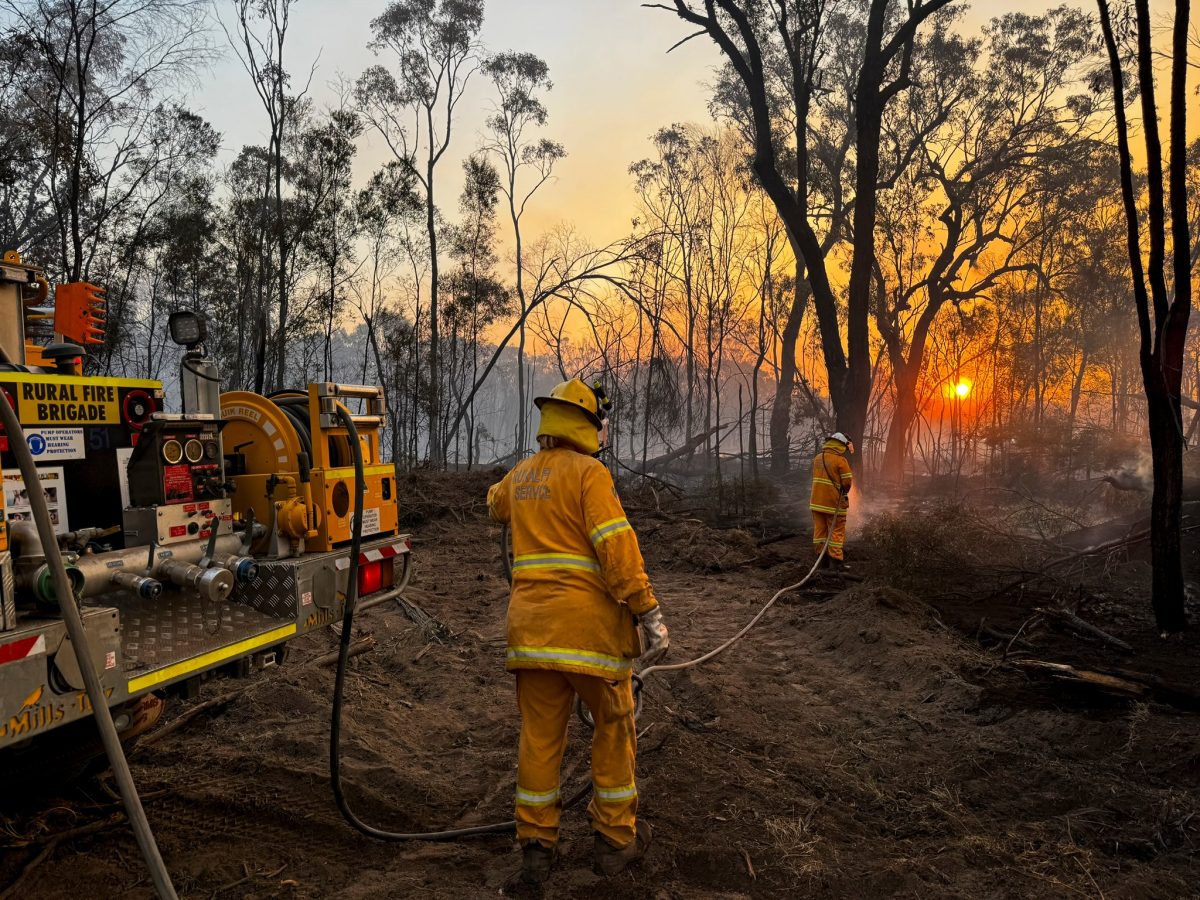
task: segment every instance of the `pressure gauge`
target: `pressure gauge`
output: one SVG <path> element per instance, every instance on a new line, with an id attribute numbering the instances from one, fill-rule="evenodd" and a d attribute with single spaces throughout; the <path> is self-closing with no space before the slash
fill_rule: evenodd
<path id="1" fill-rule="evenodd" d="M 184 450 L 188 462 L 194 464 L 199 463 L 204 457 L 204 448 L 202 444 L 199 440 L 193 438 L 188 440 L 185 445 Z"/>
<path id="2" fill-rule="evenodd" d="M 217 461 L 219 454 L 219 445 L 214 441 L 205 442 L 204 449 L 204 454 L 207 460 L 214 462 Z"/>
<path id="3" fill-rule="evenodd" d="M 177 464 L 182 460 L 184 453 L 183 447 L 179 441 L 171 439 L 164 442 L 162 448 L 162 453 L 164 458 L 167 463 L 173 465 Z"/>

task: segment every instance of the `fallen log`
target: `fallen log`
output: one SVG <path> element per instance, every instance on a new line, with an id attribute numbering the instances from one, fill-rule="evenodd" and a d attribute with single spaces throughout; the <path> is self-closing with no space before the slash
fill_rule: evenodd
<path id="1" fill-rule="evenodd" d="M 409 599 L 410 596 L 420 599 L 421 596 L 433 598 L 436 602 L 437 596 L 420 589 L 409 587 L 404 596 L 397 598 L 397 602 L 404 615 L 411 621 L 430 639 L 442 644 L 450 634 L 449 628 L 439 620 L 425 611 L 421 606 Z"/>
<path id="2" fill-rule="evenodd" d="M 798 536 L 798 532 L 784 532 L 771 537 L 762 539 L 757 542 L 756 546 L 761 548 L 775 543 L 784 541 Z"/>
<path id="3" fill-rule="evenodd" d="M 1134 648 L 1127 643 L 1109 634 L 1096 626 L 1089 623 L 1070 611 L 1055 608 L 1035 607 L 1034 612 L 1059 623 L 1079 634 L 1097 639 L 1125 653 L 1135 653 Z"/>
<path id="4" fill-rule="evenodd" d="M 347 657 L 351 658 L 374 649 L 376 642 L 373 636 L 368 636 L 354 643 L 348 648 Z M 307 664 L 322 667 L 327 667 L 337 663 L 339 656 L 340 648 L 316 658 Z"/>
<path id="5" fill-rule="evenodd" d="M 676 460 L 690 455 L 700 448 L 708 438 L 718 433 L 724 426 L 719 424 L 689 438 L 681 447 L 654 458 L 644 463 L 644 470 L 648 471 L 665 465 Z"/>
<path id="6" fill-rule="evenodd" d="M 1025 574 L 1020 578 L 1001 587 L 983 598 L 983 602 L 999 597 L 1030 582 L 1046 576 L 1050 570 L 1066 563 L 1134 545 L 1150 539 L 1151 532 L 1147 529 L 1077 551 L 1050 561 L 1033 571 Z M 1179 533 L 1186 533 L 1200 528 L 1200 524 L 1190 524 L 1181 528 Z"/>
<path id="7" fill-rule="evenodd" d="M 1017 646 L 1030 651 L 1036 649 L 1033 644 L 1021 639 L 1020 635 L 1004 632 L 987 625 L 983 618 L 977 628 L 976 641 L 982 643 L 981 637 L 987 637 L 1002 644 L 1009 646 Z"/>
<path id="8" fill-rule="evenodd" d="M 1129 697 L 1150 697 L 1178 708 L 1190 711 L 1200 710 L 1200 690 L 1195 687 L 1165 680 L 1156 675 L 1117 667 L 1087 668 L 1041 660 L 1026 659 L 1022 660 L 1008 660 L 1009 664 L 1029 673 L 1072 685 L 1092 688 Z"/>
<path id="9" fill-rule="evenodd" d="M 156 730 L 142 736 L 138 742 L 137 750 L 141 751 L 182 728 L 190 722 L 208 711 L 226 706 L 238 698 L 248 689 L 247 685 L 217 697 L 202 702 L 184 711 L 177 717 Z"/>
<path id="10" fill-rule="evenodd" d="M 8 900 L 26 895 L 20 889 L 31 873 L 50 858 L 61 844 L 74 838 L 96 833 L 121 823 L 126 819 L 124 813 L 118 813 L 106 819 L 50 836 L 43 843 L 41 850 L 29 860 L 11 883 L 0 892 L 0 900 Z"/>
<path id="11" fill-rule="evenodd" d="M 683 495 L 682 489 L 678 486 L 671 483 L 660 477 L 653 475 L 646 471 L 636 469 L 625 463 L 619 457 L 613 456 L 618 466 L 636 476 L 660 485 L 677 499 L 680 499 Z"/>
<path id="12" fill-rule="evenodd" d="M 1037 660 L 1018 660 L 1009 660 L 1009 664 L 1021 669 L 1048 677 L 1053 680 L 1091 687 L 1137 697 L 1144 696 L 1150 688 L 1144 683 L 1066 664 Z"/>

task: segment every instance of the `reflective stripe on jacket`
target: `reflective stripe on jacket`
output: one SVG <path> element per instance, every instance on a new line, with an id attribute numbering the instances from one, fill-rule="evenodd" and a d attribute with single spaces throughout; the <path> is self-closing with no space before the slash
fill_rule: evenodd
<path id="1" fill-rule="evenodd" d="M 567 447 L 541 451 L 520 463 L 488 491 L 488 506 L 493 520 L 510 523 L 513 549 L 513 582 L 508 614 L 507 669 L 535 668 L 571 671 L 613 679 L 628 678 L 640 649 L 634 617 L 657 606 L 645 569 L 637 538 L 624 513 L 609 470 L 597 460 Z"/>
<path id="2" fill-rule="evenodd" d="M 810 510 L 832 514 L 846 510 L 845 496 L 849 493 L 853 477 L 850 465 L 846 457 L 846 446 L 839 441 L 828 440 L 813 461 L 813 471 Z"/>

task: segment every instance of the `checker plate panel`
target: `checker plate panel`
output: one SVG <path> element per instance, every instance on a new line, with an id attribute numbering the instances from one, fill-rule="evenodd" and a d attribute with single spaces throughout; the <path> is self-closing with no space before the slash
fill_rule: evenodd
<path id="1" fill-rule="evenodd" d="M 125 669 L 130 677 L 179 662 L 278 628 L 281 623 L 279 619 L 241 604 L 231 603 L 202 603 L 194 595 L 189 597 L 172 591 L 156 600 L 145 600 L 122 593 L 111 599 L 109 604 L 119 608 Z"/>

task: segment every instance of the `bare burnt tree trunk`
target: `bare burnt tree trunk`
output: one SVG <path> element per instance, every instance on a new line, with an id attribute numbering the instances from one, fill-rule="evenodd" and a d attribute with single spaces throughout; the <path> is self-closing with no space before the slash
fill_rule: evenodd
<path id="1" fill-rule="evenodd" d="M 446 462 L 440 434 L 441 391 L 439 316 L 439 268 L 437 242 L 435 187 L 434 179 L 437 158 L 431 141 L 426 174 L 426 226 L 429 245 L 430 281 L 429 399 L 428 432 L 428 455 L 431 466 L 440 467 Z M 432 107 L 427 109 L 429 134 L 433 134 Z"/>
<path id="2" fill-rule="evenodd" d="M 932 297 L 919 318 L 912 335 L 907 360 L 900 344 L 898 334 L 889 333 L 888 351 L 891 358 L 896 396 L 896 407 L 890 424 L 886 443 L 883 467 L 884 475 L 887 480 L 898 482 L 903 478 L 905 464 L 907 460 L 912 428 L 918 414 L 917 389 L 925 358 L 929 335 L 940 309 L 945 302 L 944 298 Z"/>
<path id="3" fill-rule="evenodd" d="M 898 483 L 903 479 L 912 427 L 917 415 L 916 392 L 919 370 L 906 362 L 894 367 L 893 379 L 896 396 L 895 407 L 889 424 L 885 447 L 883 465 L 883 476 L 888 482 Z"/>
<path id="4" fill-rule="evenodd" d="M 796 348 L 809 294 L 807 283 L 802 277 L 802 264 L 798 262 L 796 266 L 796 276 L 793 303 L 783 330 L 781 342 L 782 346 L 778 384 L 772 407 L 770 423 L 771 470 L 774 475 L 779 476 L 786 474 L 789 467 L 790 446 L 788 434 L 791 419 L 792 395 L 796 377 Z"/>
<path id="5" fill-rule="evenodd" d="M 1127 239 L 1140 337 L 1139 354 L 1153 459 L 1153 488 L 1151 514 L 1152 603 L 1158 628 L 1165 633 L 1181 632 L 1186 626 L 1180 531 L 1181 525 L 1184 440 L 1180 405 L 1184 353 L 1191 305 L 1190 230 L 1186 205 L 1186 124 L 1189 0 L 1176 0 L 1171 75 L 1171 114 L 1169 171 L 1174 297 L 1168 295 L 1166 273 L 1166 224 L 1162 151 L 1155 92 L 1149 0 L 1135 0 L 1137 81 L 1146 149 L 1149 255 L 1143 268 L 1138 200 L 1134 186 L 1128 122 L 1125 115 L 1126 83 L 1108 0 L 1097 0 L 1113 85 L 1123 203 L 1127 227 Z"/>

